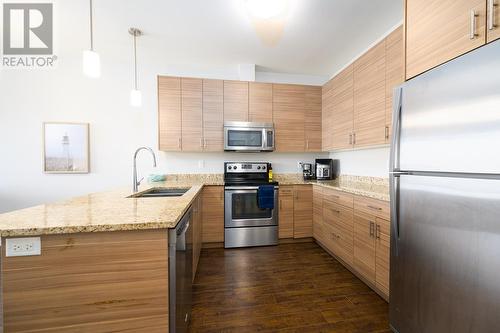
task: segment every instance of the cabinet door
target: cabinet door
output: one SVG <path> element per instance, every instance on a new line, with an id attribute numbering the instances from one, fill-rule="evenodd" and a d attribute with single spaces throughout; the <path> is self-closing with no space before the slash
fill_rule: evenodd
<path id="1" fill-rule="evenodd" d="M 376 218 L 373 216 L 362 214 L 355 210 L 354 217 L 354 268 L 366 279 L 371 282 L 375 282 L 375 269 L 376 271 L 375 262 L 375 238 Z"/>
<path id="2" fill-rule="evenodd" d="M 224 119 L 223 88 L 223 80 L 217 80 L 203 79 L 203 123 L 204 151 L 223 151 L 224 147 L 223 124 Z"/>
<path id="3" fill-rule="evenodd" d="M 375 280 L 377 288 L 381 290 L 387 296 L 389 296 L 390 255 L 390 222 L 383 219 L 377 218 L 376 221 L 376 275 Z"/>
<path id="4" fill-rule="evenodd" d="M 304 91 L 303 87 L 298 85 L 273 84 L 273 115 L 275 130 L 276 151 L 281 152 L 305 152 L 305 106 Z"/>
<path id="5" fill-rule="evenodd" d="M 485 33 L 486 15 L 486 0 L 406 0 L 406 78 L 409 79 L 421 73 L 467 52 L 484 44 L 486 40 Z M 472 11 L 477 15 L 472 24 L 471 15 Z M 475 28 L 471 39 L 471 32 L 474 24 Z"/>
<path id="6" fill-rule="evenodd" d="M 488 43 L 500 38 L 500 0 L 487 0 L 488 7 L 487 10 L 488 15 L 487 22 L 487 41 Z"/>
<path id="7" fill-rule="evenodd" d="M 353 131 L 353 119 L 354 115 L 353 106 L 353 89 L 354 85 L 353 80 L 353 67 L 351 64 L 333 79 L 333 88 L 334 90 L 332 96 L 333 101 L 332 110 L 333 113 L 331 122 L 332 132 L 332 149 L 341 149 L 352 148 L 352 140 L 351 136 Z"/>
<path id="8" fill-rule="evenodd" d="M 279 195 L 279 238 L 293 238 L 294 234 L 294 205 L 293 186 L 280 186 Z"/>
<path id="9" fill-rule="evenodd" d="M 158 76 L 158 113 L 159 135 L 159 149 L 165 151 L 181 151 L 181 128 L 182 124 L 181 107 L 181 78 Z"/>
<path id="10" fill-rule="evenodd" d="M 301 238 L 312 237 L 312 229 L 313 207 L 312 198 L 313 194 L 311 185 L 298 185 L 294 187 L 294 227 L 293 238 Z"/>
<path id="11" fill-rule="evenodd" d="M 249 122 L 258 122 L 273 123 L 273 88 L 272 84 L 268 83 L 263 83 L 249 82 Z"/>
<path id="12" fill-rule="evenodd" d="M 193 205 L 193 281 L 194 281 L 200 256 L 202 244 L 202 206 L 201 204 L 202 200 L 202 196 L 198 195 L 196 199 L 194 200 Z"/>
<path id="13" fill-rule="evenodd" d="M 322 88 L 322 151 L 329 151 L 333 150 L 333 138 L 332 140 L 333 132 L 332 126 L 333 124 L 333 107 L 334 79 L 330 79 Z"/>
<path id="14" fill-rule="evenodd" d="M 202 209 L 203 226 L 202 227 L 202 243 L 224 242 L 224 190 L 223 186 L 207 186 L 203 188 Z"/>
<path id="15" fill-rule="evenodd" d="M 322 117 L 321 113 L 322 103 L 321 87 L 313 86 L 306 86 L 305 88 L 305 133 L 305 149 L 309 152 L 321 152 L 322 129 L 322 125 L 321 123 Z"/>
<path id="16" fill-rule="evenodd" d="M 323 197 L 322 193 L 323 191 L 322 187 L 318 186 L 313 186 L 313 237 L 317 240 L 323 243 L 324 230 L 323 229 Z"/>
<path id="17" fill-rule="evenodd" d="M 386 121 L 385 106 L 386 98 L 385 75 L 385 40 L 372 48 L 357 60 L 354 62 L 354 133 L 353 142 L 356 147 L 375 145 L 385 143 L 385 125 Z"/>
<path id="18" fill-rule="evenodd" d="M 224 121 L 241 121 L 248 122 L 248 113 L 249 109 L 248 104 L 248 82 L 238 81 L 224 81 Z"/>
<path id="19" fill-rule="evenodd" d="M 331 242 L 333 243 L 333 248 L 332 252 L 349 265 L 353 265 L 353 234 L 354 230 L 353 223 L 353 212 L 352 208 L 342 206 L 328 200 L 325 200 L 323 208 L 324 216 L 324 223 L 329 226 L 332 234 Z"/>
<path id="20" fill-rule="evenodd" d="M 391 33 L 386 39 L 386 100 L 385 104 L 386 108 L 385 115 L 385 142 L 389 144 L 392 127 L 393 89 L 397 86 L 404 82 L 404 55 L 403 32 L 403 27 L 401 26 Z"/>
<path id="21" fill-rule="evenodd" d="M 203 97 L 202 88 L 203 84 L 201 79 L 185 78 L 181 78 L 181 99 L 182 121 L 182 151 L 203 151 L 203 126 L 202 105 Z"/>

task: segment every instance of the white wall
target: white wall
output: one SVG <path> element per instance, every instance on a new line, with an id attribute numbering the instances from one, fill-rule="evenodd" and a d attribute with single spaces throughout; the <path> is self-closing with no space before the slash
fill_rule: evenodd
<path id="1" fill-rule="evenodd" d="M 155 36 L 145 35 L 138 40 L 139 76 L 139 86 L 143 94 L 143 106 L 138 110 L 129 106 L 129 93 L 133 83 L 132 70 L 132 41 L 127 32 L 127 26 L 114 26 L 112 22 L 96 22 L 96 48 L 101 57 L 102 77 L 96 80 L 84 77 L 81 72 L 81 51 L 88 46 L 88 2 L 58 1 L 54 20 L 61 29 L 56 37 L 58 61 L 58 68 L 50 70 L 0 70 L 0 213 L 11 210 L 120 186 L 131 186 L 132 156 L 136 148 L 144 145 L 157 149 L 157 109 L 156 76 L 160 74 L 229 79 L 239 79 L 238 64 L 219 65 L 209 64 L 185 65 L 179 59 L 179 64 L 165 63 L 164 56 L 169 48 L 159 47 Z M 90 128 L 91 173 L 83 175 L 47 175 L 42 173 L 42 123 L 47 121 L 89 122 Z M 222 172 L 222 163 L 226 160 L 269 160 L 274 163 L 276 172 L 295 172 L 297 161 L 313 160 L 316 154 L 271 154 L 249 155 L 217 153 L 213 154 L 179 154 L 159 153 L 159 168 L 154 172 L 199 172 L 203 173 Z M 292 76 L 284 74 L 264 73 L 265 80 L 310 84 L 324 82 L 327 78 L 312 76 Z M 143 174 L 151 171 L 151 160 L 145 155 L 140 157 L 139 167 Z M 204 166 L 199 169 L 198 160 L 204 160 Z"/>
<path id="2" fill-rule="evenodd" d="M 343 174 L 378 177 L 388 177 L 389 167 L 389 157 L 390 147 L 383 147 L 381 148 L 377 148 L 358 150 L 336 152 L 330 153 L 330 158 L 336 159 L 340 159 L 340 173 Z"/>

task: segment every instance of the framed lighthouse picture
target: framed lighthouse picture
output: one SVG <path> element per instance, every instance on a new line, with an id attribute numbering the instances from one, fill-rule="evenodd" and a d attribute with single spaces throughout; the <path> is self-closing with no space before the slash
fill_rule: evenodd
<path id="1" fill-rule="evenodd" d="M 43 124 L 43 165 L 45 173 L 62 173 L 66 174 L 71 173 L 89 173 L 89 123 L 73 123 L 51 122 L 47 122 Z"/>

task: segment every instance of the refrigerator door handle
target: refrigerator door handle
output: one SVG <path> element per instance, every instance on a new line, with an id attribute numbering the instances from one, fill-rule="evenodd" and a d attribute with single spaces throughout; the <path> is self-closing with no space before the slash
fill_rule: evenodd
<path id="1" fill-rule="evenodd" d="M 399 197 L 400 179 L 400 175 L 394 174 L 390 174 L 390 211 L 392 232 L 394 233 L 394 240 L 395 238 L 394 246 L 396 257 L 398 254 L 398 244 L 400 236 L 399 231 Z"/>
<path id="2" fill-rule="evenodd" d="M 394 88 L 393 93 L 393 130 L 391 143 L 390 164 L 390 172 L 399 171 L 400 165 L 399 157 L 400 153 L 400 142 L 401 122 L 402 100 L 402 92 L 403 88 L 401 86 Z"/>

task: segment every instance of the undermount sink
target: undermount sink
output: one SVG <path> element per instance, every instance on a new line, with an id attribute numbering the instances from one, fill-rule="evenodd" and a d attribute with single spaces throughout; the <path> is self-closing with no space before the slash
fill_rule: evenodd
<path id="1" fill-rule="evenodd" d="M 151 197 L 176 197 L 184 195 L 190 188 L 154 188 L 145 192 L 130 196 L 136 198 L 142 197 L 146 198 Z"/>

